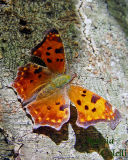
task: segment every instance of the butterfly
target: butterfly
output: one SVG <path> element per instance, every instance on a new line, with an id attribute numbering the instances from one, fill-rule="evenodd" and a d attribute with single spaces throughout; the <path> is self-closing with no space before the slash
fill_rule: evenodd
<path id="1" fill-rule="evenodd" d="M 64 123 L 68 122 L 70 115 L 70 103 L 72 102 L 75 107 L 76 107 L 77 111 L 77 119 L 76 124 L 80 127 L 86 128 L 91 125 L 93 125 L 98 122 L 109 121 L 113 130 L 117 125 L 119 123 L 120 115 L 119 111 L 117 109 L 113 113 L 112 106 L 108 101 L 96 94 L 80 86 L 76 85 L 70 85 L 73 78 L 70 74 L 66 74 L 65 58 L 64 47 L 59 33 L 56 29 L 52 29 L 47 32 L 42 42 L 35 47 L 32 51 L 32 55 L 39 58 L 44 62 L 47 67 L 42 66 L 34 63 L 29 63 L 22 67 L 19 66 L 17 76 L 13 82 L 12 86 L 19 96 L 22 102 L 22 104 L 26 111 L 31 117 L 34 123 L 34 130 L 42 126 L 48 126 L 53 128 L 57 130 L 60 130 Z"/>

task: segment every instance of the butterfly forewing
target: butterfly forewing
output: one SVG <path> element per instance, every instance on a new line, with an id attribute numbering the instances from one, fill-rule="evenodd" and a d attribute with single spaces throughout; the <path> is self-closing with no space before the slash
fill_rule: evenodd
<path id="1" fill-rule="evenodd" d="M 65 71 L 65 60 L 64 47 L 62 41 L 58 32 L 56 29 L 53 29 L 49 31 L 48 32 L 45 37 L 43 41 L 32 50 L 32 54 L 40 58 L 44 61 L 46 65 L 52 72 L 57 73 L 64 73 Z"/>
<path id="2" fill-rule="evenodd" d="M 31 98 L 40 88 L 44 86 L 49 82 L 53 75 L 52 74 L 48 69 L 41 66 L 34 64 L 30 63 L 24 66 L 25 67 L 20 67 L 18 70 L 17 76 L 12 85 L 13 88 L 15 89 L 22 100 L 25 101 Z"/>

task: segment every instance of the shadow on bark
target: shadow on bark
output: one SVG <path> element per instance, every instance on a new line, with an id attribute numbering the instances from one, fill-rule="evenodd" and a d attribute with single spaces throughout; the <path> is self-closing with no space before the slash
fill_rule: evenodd
<path id="1" fill-rule="evenodd" d="M 68 140 L 68 123 L 71 123 L 73 129 L 75 133 L 76 140 L 74 148 L 78 151 L 82 153 L 84 152 L 87 153 L 96 152 L 102 156 L 105 160 L 110 160 L 113 158 L 111 150 L 110 151 L 109 146 L 106 141 L 106 140 L 102 135 L 95 127 L 91 126 L 86 129 L 79 127 L 75 124 L 76 122 L 77 117 L 77 113 L 75 107 L 71 106 L 71 117 L 69 122 L 63 125 L 63 126 L 60 131 L 56 131 L 56 130 L 49 127 L 41 127 L 38 129 L 33 131 L 35 132 L 33 133 L 44 134 L 50 138 L 58 145 L 63 141 L 66 140 Z"/>

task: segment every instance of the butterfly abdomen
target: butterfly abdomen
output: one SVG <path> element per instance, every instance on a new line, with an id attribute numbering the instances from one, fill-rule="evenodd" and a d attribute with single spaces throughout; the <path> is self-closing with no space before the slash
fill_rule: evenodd
<path id="1" fill-rule="evenodd" d="M 64 74 L 59 76 L 58 76 L 51 80 L 52 81 L 43 88 L 41 90 L 38 94 L 37 99 L 44 98 L 52 94 L 58 90 L 58 89 L 63 87 L 70 82 L 72 78 L 70 77 L 72 76 Z"/>

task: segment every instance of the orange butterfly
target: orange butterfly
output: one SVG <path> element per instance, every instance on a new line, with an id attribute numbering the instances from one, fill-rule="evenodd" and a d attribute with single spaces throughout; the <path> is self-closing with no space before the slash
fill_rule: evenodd
<path id="1" fill-rule="evenodd" d="M 77 110 L 77 120 L 76 124 L 81 127 L 86 128 L 89 126 L 101 121 L 110 121 L 113 130 L 119 122 L 120 115 L 118 110 L 112 111 L 112 107 L 110 103 L 109 103 L 104 99 L 96 94 L 90 91 L 79 86 L 69 85 L 69 83 L 72 79 L 72 77 L 65 73 L 65 60 L 64 47 L 62 41 L 58 32 L 56 29 L 51 29 L 46 35 L 43 41 L 37 46 L 32 50 L 32 55 L 33 55 L 41 59 L 46 64 L 47 68 L 36 64 L 30 63 L 18 69 L 18 74 L 12 85 L 12 86 L 16 91 L 20 97 L 22 101 L 23 106 L 26 108 L 26 112 L 30 114 L 34 123 L 34 129 L 35 129 L 41 126 L 49 126 L 57 130 L 61 129 L 62 125 L 68 121 L 70 117 L 70 100 L 74 104 Z"/>

